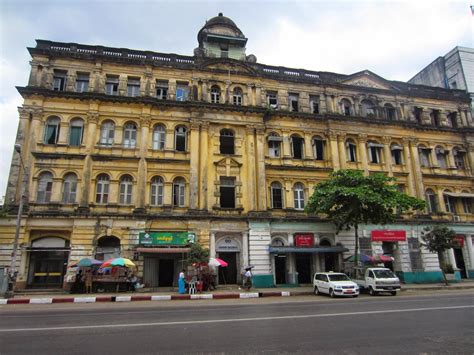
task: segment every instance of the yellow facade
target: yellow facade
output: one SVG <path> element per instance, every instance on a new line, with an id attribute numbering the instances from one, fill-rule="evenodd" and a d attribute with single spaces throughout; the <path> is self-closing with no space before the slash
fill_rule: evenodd
<path id="1" fill-rule="evenodd" d="M 252 61 L 225 58 L 191 57 L 82 45 L 38 41 L 36 48 L 31 48 L 32 68 L 28 86 L 18 88 L 25 101 L 19 111 L 20 120 L 17 141 L 25 168 L 21 168 L 18 154 L 13 157 L 7 196 L 12 206 L 18 203 L 21 184 L 27 172 L 28 209 L 21 220 L 18 288 L 30 285 L 28 248 L 34 240 L 44 237 L 64 238 L 70 251 L 67 261 L 69 265 L 83 257 L 94 256 L 100 237 L 113 236 L 120 240 L 121 255 L 135 259 L 143 275 L 144 256 L 136 252 L 139 231 L 186 231 L 196 233 L 199 243 L 210 248 L 212 256 L 218 255 L 225 237 L 239 249 L 235 268 L 250 263 L 256 264 L 256 273 L 272 275 L 275 264 L 259 254 L 272 240 L 272 232 L 266 237 L 252 236 L 252 222 L 288 221 L 294 229 L 297 224 L 314 225 L 315 233 L 323 219 L 307 216 L 300 207 L 295 189 L 302 187 L 301 198 L 307 200 L 316 185 L 336 169 L 360 169 L 367 173 L 382 172 L 395 177 L 406 193 L 424 199 L 428 190 L 433 192 L 438 203 L 430 212 L 407 216 L 402 224 L 432 223 L 439 220 L 461 228 L 459 233 L 474 235 L 473 197 L 474 125 L 469 109 L 469 96 L 462 91 L 430 88 L 388 81 L 368 71 L 344 75 L 266 66 Z M 1 263 L 8 267 L 15 226 L 14 209 L 11 216 L 0 220 Z M 65 182 L 78 180 L 73 198 Z M 84 93 L 77 86 L 86 75 L 88 82 Z M 165 82 L 165 99 L 160 99 L 158 89 Z M 221 152 L 225 143 L 233 146 L 233 153 Z M 273 187 L 279 184 L 282 192 L 281 202 Z M 233 138 L 223 138 L 223 130 L 228 130 Z M 104 176 L 108 190 L 105 194 L 101 182 Z M 106 94 L 110 86 L 116 85 L 114 94 Z M 474 269 L 471 253 L 467 268 Z M 230 190 L 222 190 L 225 181 L 230 184 Z M 222 203 L 233 203 L 232 207 L 221 207 Z M 136 80 L 140 88 L 131 88 Z M 272 94 L 278 105 L 272 106 Z M 296 98 L 296 107 L 288 100 Z"/>

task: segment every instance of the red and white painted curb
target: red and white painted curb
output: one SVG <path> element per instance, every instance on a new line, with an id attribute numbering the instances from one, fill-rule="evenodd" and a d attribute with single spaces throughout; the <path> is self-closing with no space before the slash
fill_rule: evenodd
<path id="1" fill-rule="evenodd" d="M 184 294 L 162 295 L 124 295 L 116 296 L 112 295 L 108 296 L 72 297 L 35 298 L 20 298 L 0 299 L 0 305 L 13 304 L 42 304 L 65 303 L 87 303 L 110 302 L 123 302 L 146 301 L 160 301 L 183 300 L 200 300 L 223 299 L 244 299 L 268 297 L 286 297 L 313 294 L 310 292 L 296 292 L 292 293 L 288 291 L 271 291 L 268 292 L 227 293 L 205 294 Z"/>

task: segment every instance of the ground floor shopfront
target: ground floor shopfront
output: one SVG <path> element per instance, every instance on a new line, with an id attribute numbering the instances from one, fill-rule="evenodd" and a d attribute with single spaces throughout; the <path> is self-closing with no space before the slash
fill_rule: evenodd
<path id="1" fill-rule="evenodd" d="M 131 219 L 114 219 L 80 218 L 74 219 L 46 218 L 22 220 L 17 268 L 18 272 L 17 288 L 64 288 L 68 272 L 75 272 L 71 266 L 83 257 L 92 257 L 102 260 L 120 256 L 132 259 L 137 266 L 135 271 L 148 288 L 176 287 L 179 273 L 186 264 L 189 248 L 192 243 L 198 243 L 209 249 L 210 257 L 217 257 L 227 262 L 228 266 L 216 269 L 217 284 L 241 284 L 244 266 L 252 265 L 254 287 L 273 287 L 277 285 L 299 285 L 311 283 L 312 275 L 317 271 L 344 271 L 351 265 L 345 260 L 353 254 L 355 248 L 353 231 L 344 231 L 336 235 L 333 224 L 298 220 L 256 220 L 238 219 L 232 220 L 188 219 L 173 219 L 154 221 Z M 405 283 L 424 283 L 442 281 L 442 276 L 437 255 L 429 252 L 421 245 L 420 234 L 426 224 L 396 224 L 385 226 L 360 226 L 360 252 L 369 256 L 390 255 L 394 260 L 384 265 L 394 270 Z M 455 223 L 449 226 L 458 234 L 456 247 L 446 252 L 446 258 L 453 267 L 457 278 L 474 278 L 473 224 Z M 13 220 L 0 220 L 0 266 L 9 267 L 15 225 Z M 145 238 L 145 234 L 162 237 L 160 242 L 152 243 Z"/>

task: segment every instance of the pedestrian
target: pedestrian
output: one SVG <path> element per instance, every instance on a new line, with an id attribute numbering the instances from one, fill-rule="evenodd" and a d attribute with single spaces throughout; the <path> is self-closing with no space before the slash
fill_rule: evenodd
<path id="1" fill-rule="evenodd" d="M 244 288 L 248 289 L 249 291 L 252 286 L 252 276 L 251 269 L 249 268 L 247 268 L 244 274 Z"/>
<path id="2" fill-rule="evenodd" d="M 185 276 L 185 270 L 183 269 L 179 274 L 178 282 L 178 286 L 179 290 L 178 289 L 179 294 L 184 294 L 186 293 Z"/>
<path id="3" fill-rule="evenodd" d="M 93 277 L 92 273 L 90 269 L 88 269 L 88 271 L 87 269 L 84 277 L 85 287 L 86 294 L 87 293 L 92 293 L 92 281 Z"/>

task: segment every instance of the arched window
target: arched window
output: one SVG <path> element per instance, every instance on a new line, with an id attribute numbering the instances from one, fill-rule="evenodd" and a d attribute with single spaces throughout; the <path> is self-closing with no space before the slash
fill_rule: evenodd
<path id="1" fill-rule="evenodd" d="M 157 176 L 152 178 L 151 183 L 151 193 L 150 204 L 153 206 L 162 206 L 163 204 L 163 191 L 164 187 L 163 180 L 161 177 Z"/>
<path id="2" fill-rule="evenodd" d="M 79 146 L 82 144 L 83 136 L 83 130 L 84 122 L 81 118 L 77 118 L 72 120 L 71 120 L 70 124 L 69 143 L 70 146 Z"/>
<path id="3" fill-rule="evenodd" d="M 293 190 L 294 194 L 294 208 L 298 210 L 303 210 L 305 206 L 305 200 L 304 187 L 302 183 L 296 183 L 294 186 Z"/>
<path id="4" fill-rule="evenodd" d="M 457 147 L 456 146 L 453 150 L 454 162 L 457 169 L 465 169 L 466 167 L 465 161 L 466 151 L 463 150 Z"/>
<path id="5" fill-rule="evenodd" d="M 43 142 L 46 144 L 56 144 L 58 140 L 59 136 L 60 126 L 60 119 L 57 117 L 53 116 L 48 118 L 45 125 L 44 135 Z"/>
<path id="6" fill-rule="evenodd" d="M 154 126 L 153 133 L 153 137 L 152 146 L 153 150 L 163 150 L 165 149 L 166 135 L 166 131 L 165 126 L 164 126 L 160 124 Z"/>
<path id="7" fill-rule="evenodd" d="M 133 178 L 129 175 L 125 175 L 121 177 L 120 182 L 120 204 L 131 204 L 132 202 L 132 198 Z"/>
<path id="8" fill-rule="evenodd" d="M 315 160 L 321 160 L 321 161 L 325 159 L 325 139 L 319 136 L 315 136 L 317 137 L 313 137 L 312 141 L 313 153 Z"/>
<path id="9" fill-rule="evenodd" d="M 62 202 L 65 203 L 75 203 L 76 201 L 77 187 L 77 178 L 76 174 L 72 173 L 68 173 L 70 174 L 65 175 L 63 185 L 62 198 Z"/>
<path id="10" fill-rule="evenodd" d="M 367 144 L 368 148 L 369 158 L 370 163 L 375 164 L 381 164 L 382 162 L 382 152 L 383 144 L 381 144 L 375 141 L 369 141 Z"/>
<path id="11" fill-rule="evenodd" d="M 448 213 L 451 213 L 456 214 L 456 212 L 455 199 L 451 196 L 450 195 L 451 191 L 449 190 L 445 190 L 443 194 L 445 206 L 445 208 Z"/>
<path id="12" fill-rule="evenodd" d="M 220 88 L 216 85 L 213 85 L 211 88 L 211 103 L 219 103 L 220 101 L 220 96 L 221 92 Z"/>
<path id="13" fill-rule="evenodd" d="M 121 246 L 120 239 L 114 236 L 104 236 L 99 238 L 97 242 L 96 252 L 95 255 L 95 259 L 99 260 L 104 261 L 114 258 L 120 257 L 121 251 Z"/>
<path id="14" fill-rule="evenodd" d="M 376 112 L 375 109 L 375 105 L 369 100 L 362 100 L 361 103 L 361 115 L 364 117 L 375 117 Z"/>
<path id="15" fill-rule="evenodd" d="M 348 116 L 352 115 L 352 105 L 350 101 L 346 99 L 342 99 L 340 102 L 340 106 L 341 112 L 344 116 Z"/>
<path id="16" fill-rule="evenodd" d="M 243 105 L 242 104 L 242 96 L 243 98 L 242 89 L 239 87 L 235 87 L 233 91 L 233 104 L 239 106 Z"/>
<path id="17" fill-rule="evenodd" d="M 110 121 L 104 121 L 101 126 L 100 135 L 100 144 L 103 145 L 107 145 L 112 146 L 114 142 L 115 125 L 114 122 Z"/>
<path id="18" fill-rule="evenodd" d="M 390 104 L 388 103 L 384 105 L 384 111 L 385 119 L 393 121 L 397 119 L 396 113 L 396 109 Z"/>
<path id="19" fill-rule="evenodd" d="M 347 139 L 345 143 L 346 144 L 346 148 L 347 160 L 350 162 L 357 162 L 357 146 L 355 142 L 351 139 Z"/>
<path id="20" fill-rule="evenodd" d="M 185 205 L 185 181 L 183 178 L 179 177 L 173 181 L 173 206 L 182 207 Z"/>
<path id="21" fill-rule="evenodd" d="M 425 197 L 427 205 L 428 211 L 430 213 L 434 213 L 438 212 L 438 202 L 437 197 L 435 193 L 432 189 L 427 189 L 425 193 Z"/>
<path id="22" fill-rule="evenodd" d="M 283 207 L 283 192 L 282 185 L 278 182 L 273 182 L 271 185 L 271 205 L 273 209 L 282 209 Z"/>
<path id="23" fill-rule="evenodd" d="M 186 151 L 186 147 L 187 133 L 186 127 L 182 126 L 178 126 L 175 130 L 175 150 L 177 151 L 184 152 Z"/>
<path id="24" fill-rule="evenodd" d="M 137 132 L 137 128 L 135 124 L 136 123 L 126 123 L 124 127 L 123 147 L 126 148 L 135 148 L 136 146 Z"/>
<path id="25" fill-rule="evenodd" d="M 223 154 L 235 154 L 234 149 L 234 134 L 232 130 L 228 129 L 222 129 L 220 132 L 220 153 Z"/>
<path id="26" fill-rule="evenodd" d="M 430 162 L 431 148 L 428 148 L 423 145 L 420 145 L 418 148 L 419 155 L 420 159 L 420 163 L 421 167 L 430 167 Z"/>
<path id="27" fill-rule="evenodd" d="M 101 174 L 97 177 L 96 186 L 96 197 L 95 202 L 99 204 L 105 204 L 108 202 L 109 190 L 109 186 L 110 180 L 108 175 L 106 174 Z"/>
<path id="28" fill-rule="evenodd" d="M 391 145 L 391 150 L 392 164 L 397 165 L 402 165 L 403 163 L 403 147 L 395 143 Z"/>
<path id="29" fill-rule="evenodd" d="M 49 172 L 45 172 L 41 173 L 38 179 L 37 196 L 37 202 L 40 203 L 46 203 L 50 202 L 51 198 L 53 182 L 53 175 Z"/>
<path id="30" fill-rule="evenodd" d="M 271 132 L 268 137 L 269 156 L 274 158 L 276 157 L 280 157 L 281 153 L 281 147 L 282 137 L 281 137 L 276 133 L 275 132 Z"/>
<path id="31" fill-rule="evenodd" d="M 447 167 L 447 157 L 448 151 L 446 150 L 442 147 L 438 146 L 435 150 L 436 155 L 439 167 L 443 169 L 446 169 Z"/>
<path id="32" fill-rule="evenodd" d="M 304 139 L 301 137 L 297 135 L 292 135 L 291 138 L 291 144 L 292 154 L 294 159 L 303 159 L 304 153 L 303 155 L 304 147 Z"/>

